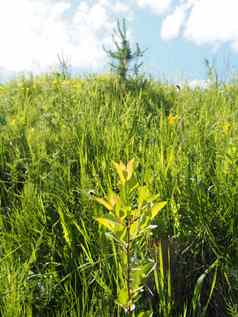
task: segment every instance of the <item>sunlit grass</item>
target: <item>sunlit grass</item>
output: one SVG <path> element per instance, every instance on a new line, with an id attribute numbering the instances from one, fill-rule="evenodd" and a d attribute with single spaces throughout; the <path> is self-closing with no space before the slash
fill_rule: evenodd
<path id="1" fill-rule="evenodd" d="M 14 316 L 123 316 L 127 313 L 115 303 L 121 279 L 119 250 L 108 239 L 95 219 L 102 213 L 102 208 L 93 197 L 104 197 L 112 190 L 118 192 L 118 182 L 112 162 L 128 161 L 133 157 L 136 163 L 136 181 L 153 193 L 158 193 L 158 200 L 168 202 L 153 224 L 157 226 L 152 235 L 144 241 L 143 250 L 149 250 L 144 256 L 157 262 L 157 270 L 145 282 L 144 292 L 136 303 L 136 314 L 146 311 L 154 316 L 226 316 L 237 307 L 238 272 L 237 267 L 238 254 L 237 250 L 238 136 L 237 87 L 233 85 L 205 90 L 184 88 L 179 93 L 171 86 L 162 85 L 151 80 L 128 81 L 128 87 L 121 87 L 117 79 L 109 75 L 81 79 L 63 80 L 58 77 L 49 75 L 36 78 L 20 79 L 0 87 L 0 311 L 3 317 Z"/>

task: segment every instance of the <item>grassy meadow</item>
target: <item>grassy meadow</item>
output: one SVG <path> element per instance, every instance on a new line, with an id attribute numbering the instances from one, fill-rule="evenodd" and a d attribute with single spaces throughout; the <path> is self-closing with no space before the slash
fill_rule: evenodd
<path id="1" fill-rule="evenodd" d="M 132 316 L 137 317 L 214 317 L 238 317 L 238 94 L 238 86 L 234 84 L 213 86 L 205 90 L 184 88 L 179 92 L 172 86 L 145 79 L 132 79 L 122 85 L 115 77 L 109 75 L 95 76 L 83 79 L 64 79 L 51 75 L 17 80 L 0 86 L 0 317 L 33 317 L 62 316 L 102 317 Z M 126 220 L 126 231 L 129 227 L 132 210 L 137 210 L 137 219 L 144 221 L 146 212 L 150 217 L 146 222 L 149 226 L 128 229 L 134 239 L 126 239 L 125 231 L 115 233 L 114 229 Z M 102 217 L 113 216 L 115 203 L 118 208 L 118 225 Z M 167 203 L 153 214 L 148 211 L 155 201 Z M 130 186 L 123 192 L 121 185 L 123 178 Z M 116 204 L 121 194 L 127 207 Z M 133 170 L 125 165 L 133 159 Z M 139 263 L 143 263 L 140 269 L 132 270 Z M 115 165 L 121 161 L 125 164 Z"/>

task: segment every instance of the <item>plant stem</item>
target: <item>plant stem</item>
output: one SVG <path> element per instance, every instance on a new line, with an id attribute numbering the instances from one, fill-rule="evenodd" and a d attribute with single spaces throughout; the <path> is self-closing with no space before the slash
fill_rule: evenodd
<path id="1" fill-rule="evenodd" d="M 130 258 L 131 254 L 130 253 L 130 217 L 128 217 L 127 222 L 127 245 L 126 249 L 127 255 L 127 282 L 128 300 L 128 316 L 131 317 L 132 317 L 132 308 L 131 306 L 132 302 L 131 285 L 131 273 Z"/>

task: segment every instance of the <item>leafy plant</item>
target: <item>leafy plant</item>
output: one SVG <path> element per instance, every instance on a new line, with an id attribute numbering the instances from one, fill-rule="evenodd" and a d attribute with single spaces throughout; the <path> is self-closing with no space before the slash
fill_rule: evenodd
<path id="1" fill-rule="evenodd" d="M 113 71 L 118 75 L 120 79 L 124 81 L 127 79 L 128 73 L 132 70 L 135 75 L 138 75 L 140 69 L 143 64 L 142 62 L 138 62 L 139 58 L 143 57 L 145 50 L 141 50 L 141 49 L 138 43 L 136 43 L 136 48 L 133 52 L 128 38 L 127 31 L 126 20 L 124 19 L 121 21 L 123 22 L 117 21 L 117 27 L 114 31 L 113 36 L 113 41 L 115 46 L 115 50 L 108 50 L 104 49 L 108 55 L 112 59 L 111 66 Z M 130 67 L 131 64 L 133 64 L 132 69 Z"/>
<path id="2" fill-rule="evenodd" d="M 211 84 L 215 87 L 218 87 L 219 80 L 218 79 L 218 73 L 216 68 L 214 62 L 213 63 L 211 62 L 206 58 L 205 57 L 204 63 L 207 71 L 208 81 Z"/>
<path id="3" fill-rule="evenodd" d="M 69 79 L 71 76 L 70 68 L 71 69 L 70 59 L 66 57 L 65 56 L 62 52 L 61 54 L 57 54 L 58 62 L 58 64 L 59 72 L 55 74 L 60 78 L 63 79 Z"/>
<path id="4" fill-rule="evenodd" d="M 143 290 L 143 279 L 155 268 L 154 263 L 141 254 L 146 254 L 145 241 L 155 227 L 153 221 L 160 211 L 166 205 L 166 201 L 158 202 L 158 195 L 152 195 L 146 186 L 141 186 L 137 183 L 131 182 L 134 171 L 134 160 L 130 160 L 125 166 L 122 162 L 118 163 L 114 162 L 113 164 L 119 178 L 119 193 L 117 194 L 111 191 L 106 198 L 95 198 L 98 203 L 105 207 L 109 212 L 102 217 L 96 217 L 97 222 L 104 227 L 107 232 L 107 236 L 111 238 L 111 241 L 115 242 L 119 248 L 117 256 L 122 268 L 121 278 L 119 288 L 117 291 L 117 302 L 127 313 L 131 317 L 140 294 Z"/>

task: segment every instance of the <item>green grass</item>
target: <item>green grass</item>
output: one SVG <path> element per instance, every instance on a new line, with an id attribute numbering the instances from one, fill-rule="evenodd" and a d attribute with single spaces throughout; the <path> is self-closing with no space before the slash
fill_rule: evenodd
<path id="1" fill-rule="evenodd" d="M 106 75 L 84 79 L 63 80 L 49 76 L 14 81 L 0 87 L 0 315 L 6 317 L 39 316 L 81 316 L 85 317 L 126 316 L 125 312 L 116 303 L 116 292 L 120 277 L 117 246 L 111 243 L 94 218 L 106 212 L 94 199 L 92 193 L 101 198 L 112 189 L 117 192 L 118 183 L 112 162 L 127 161 L 134 158 L 136 163 L 136 182 L 147 186 L 152 193 L 158 193 L 161 201 L 168 202 L 154 222 L 157 226 L 150 237 L 145 240 L 141 251 L 146 260 L 153 259 L 157 263 L 155 271 L 144 281 L 144 291 L 136 305 L 135 317 L 146 311 L 156 317 L 237 316 L 238 294 L 238 215 L 237 211 L 238 189 L 238 89 L 235 84 L 205 90 L 184 88 L 178 94 L 172 86 L 157 83 L 153 81 L 132 80 L 123 88 L 115 78 Z"/>

